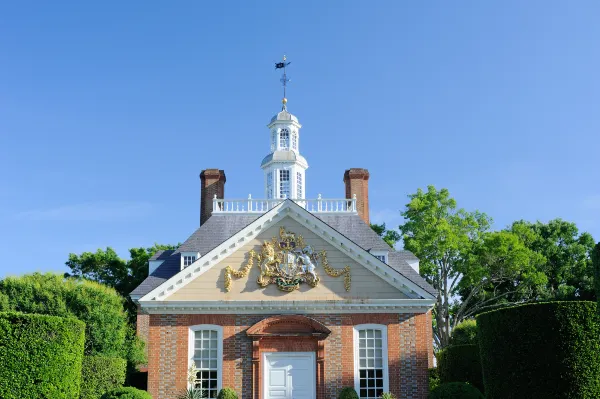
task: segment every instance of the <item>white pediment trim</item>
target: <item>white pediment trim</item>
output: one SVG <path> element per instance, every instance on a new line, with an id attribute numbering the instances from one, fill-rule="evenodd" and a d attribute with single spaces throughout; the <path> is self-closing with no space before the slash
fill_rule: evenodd
<path id="1" fill-rule="evenodd" d="M 292 201 L 287 200 L 265 213 L 236 234 L 198 259 L 191 265 L 182 270 L 139 299 L 140 304 L 152 301 L 163 301 L 177 291 L 243 246 L 247 242 L 253 239 L 262 232 L 280 221 L 287 215 L 357 262 L 412 299 L 435 299 L 432 295 L 380 260 L 332 228 L 321 220 Z M 219 217 L 217 214 L 212 217 Z"/>
<path id="2" fill-rule="evenodd" d="M 144 311 L 150 314 L 273 314 L 326 313 L 424 313 L 430 310 L 436 300 L 430 299 L 368 300 L 362 300 L 321 301 L 316 300 L 300 301 L 139 301 Z"/>

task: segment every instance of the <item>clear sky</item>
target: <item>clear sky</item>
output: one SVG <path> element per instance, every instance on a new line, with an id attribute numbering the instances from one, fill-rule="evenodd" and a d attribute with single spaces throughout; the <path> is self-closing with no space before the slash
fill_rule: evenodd
<path id="1" fill-rule="evenodd" d="M 0 277 L 34 271 L 64 271 L 68 254 L 112 246 L 124 257 L 129 247 L 184 241 L 199 225 L 199 172 L 207 167 L 226 170 L 226 197 L 264 196 L 260 161 L 269 151 L 268 121 L 280 108 L 280 74 L 273 66 L 285 52 L 291 62 L 288 107 L 301 121 L 301 151 L 308 161 L 307 196 L 343 197 L 343 170 L 352 167 L 369 168 L 372 220 L 397 226 L 408 195 L 429 184 L 448 188 L 461 207 L 488 213 L 499 229 L 518 219 L 534 220 L 567 219 L 600 239 L 600 11 L 599 1 L 353 1 L 229 1 L 225 2 L 159 1 L 4 1 L 0 7 Z"/>

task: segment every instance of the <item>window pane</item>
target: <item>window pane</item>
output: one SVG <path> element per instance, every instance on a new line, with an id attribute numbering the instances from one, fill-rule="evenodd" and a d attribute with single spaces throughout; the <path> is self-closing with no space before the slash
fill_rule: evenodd
<path id="1" fill-rule="evenodd" d="M 358 331 L 358 348 L 357 352 L 358 362 L 358 372 L 360 397 L 363 399 L 377 399 L 383 392 L 384 381 L 383 377 L 387 369 L 387 364 L 384 364 L 383 357 L 384 351 L 388 349 L 383 347 L 383 331 L 380 329 L 366 329 Z"/>

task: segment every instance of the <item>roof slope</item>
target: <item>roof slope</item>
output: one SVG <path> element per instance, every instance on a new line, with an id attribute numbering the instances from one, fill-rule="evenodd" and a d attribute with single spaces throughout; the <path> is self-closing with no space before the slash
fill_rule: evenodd
<path id="1" fill-rule="evenodd" d="M 262 215 L 219 214 L 212 216 L 199 228 L 175 251 L 163 251 L 158 260 L 166 258 L 162 264 L 135 289 L 130 295 L 138 297 L 145 295 L 180 271 L 180 252 L 199 252 L 201 256 L 207 253 L 240 231 Z M 324 215 L 312 214 L 332 228 L 365 250 L 382 250 L 389 251 L 388 262 L 389 266 L 419 287 L 435 296 L 437 292 L 409 264 L 418 260 L 410 251 L 397 251 L 393 249 L 379 236 L 357 215 Z M 167 256 L 165 252 L 170 252 Z"/>

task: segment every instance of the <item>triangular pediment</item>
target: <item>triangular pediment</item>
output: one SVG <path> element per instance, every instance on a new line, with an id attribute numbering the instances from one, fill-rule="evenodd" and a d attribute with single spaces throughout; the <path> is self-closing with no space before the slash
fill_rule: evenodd
<path id="1" fill-rule="evenodd" d="M 432 299 L 431 295 L 348 239 L 299 206 L 289 200 L 263 215 L 226 241 L 140 299 L 141 304 L 151 301 L 170 302 L 238 301 L 254 302 L 275 301 L 378 301 L 412 299 Z M 283 239 L 281 233 L 295 237 L 294 250 L 280 247 L 277 243 Z M 269 255 L 265 253 L 265 243 L 275 249 L 277 262 L 265 263 Z M 293 279 L 294 271 L 302 270 L 298 279 Z M 295 246 L 308 247 L 305 252 Z M 285 256 L 288 262 L 281 263 Z M 310 257 L 301 259 L 303 254 Z"/>

